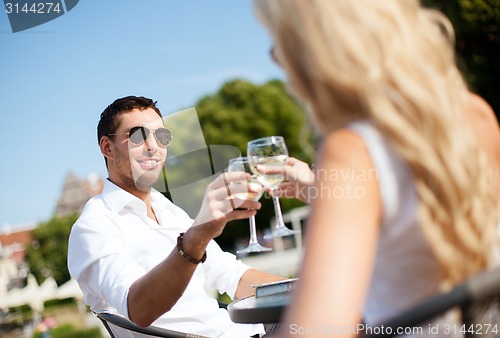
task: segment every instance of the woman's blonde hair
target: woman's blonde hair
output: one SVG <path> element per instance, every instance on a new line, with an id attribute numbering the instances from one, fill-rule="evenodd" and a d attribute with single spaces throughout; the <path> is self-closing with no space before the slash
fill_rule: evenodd
<path id="1" fill-rule="evenodd" d="M 456 65 L 453 45 L 454 33 L 450 22 L 440 12 L 422 7 L 418 0 L 256 0 L 255 4 L 258 15 L 273 37 L 276 57 L 286 73 L 291 91 L 309 106 L 317 129 L 324 133 L 343 127 L 348 123 L 360 119 L 369 119 L 385 137 L 396 152 L 411 168 L 419 198 L 419 222 L 440 264 L 444 286 L 452 285 L 488 266 L 495 233 L 496 214 L 491 181 L 487 172 L 488 164 L 484 154 L 478 147 L 465 123 L 462 110 L 467 91 L 466 85 Z"/>

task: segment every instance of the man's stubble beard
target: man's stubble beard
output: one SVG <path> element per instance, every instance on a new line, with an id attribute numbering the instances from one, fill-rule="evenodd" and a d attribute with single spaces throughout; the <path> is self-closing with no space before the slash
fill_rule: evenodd
<path id="1" fill-rule="evenodd" d="M 142 191 L 147 192 L 151 191 L 152 188 L 158 180 L 162 172 L 163 166 L 163 164 L 154 170 L 144 172 L 137 177 L 138 174 L 133 172 L 132 173 L 133 178 L 136 188 Z"/>

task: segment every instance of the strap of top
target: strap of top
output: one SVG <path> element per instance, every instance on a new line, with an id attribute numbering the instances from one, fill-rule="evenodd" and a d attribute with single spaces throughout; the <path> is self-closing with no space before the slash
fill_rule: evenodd
<path id="1" fill-rule="evenodd" d="M 383 206 L 383 225 L 396 216 L 399 206 L 399 196 L 397 174 L 401 167 L 401 162 L 396 156 L 382 136 L 379 132 L 369 121 L 364 120 L 362 121 L 356 121 L 348 125 L 348 128 L 357 133 L 363 140 L 367 148 L 375 168 Z"/>

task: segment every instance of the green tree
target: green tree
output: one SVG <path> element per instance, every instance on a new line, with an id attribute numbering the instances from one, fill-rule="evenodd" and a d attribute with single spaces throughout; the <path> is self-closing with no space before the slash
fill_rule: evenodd
<path id="1" fill-rule="evenodd" d="M 214 173 L 227 167 L 228 159 L 242 154 L 246 156 L 246 145 L 249 140 L 266 136 L 279 135 L 285 138 L 290 155 L 310 163 L 313 156 L 312 136 L 305 112 L 287 92 L 282 81 L 275 80 L 259 85 L 240 79 L 225 82 L 216 93 L 203 97 L 196 103 L 197 121 L 190 118 L 183 119 L 178 116 L 166 121 L 167 126 L 173 130 L 174 140 L 169 148 L 169 160 L 167 160 L 166 178 L 168 185 L 167 196 L 171 194 L 175 203 L 186 209 L 194 217 L 199 207 L 195 202 L 193 207 L 188 203 L 203 195 L 205 186 L 201 185 L 198 190 L 183 194 L 187 201 L 176 200 L 179 194 L 172 193 L 172 189 L 208 177 L 211 168 Z M 248 236 L 248 220 L 231 222 L 217 241 L 226 250 L 232 250 L 236 239 Z M 274 214 L 271 198 L 261 198 L 263 207 L 257 214 L 257 227 L 262 230 L 270 226 L 270 221 Z M 199 149 L 186 154 L 187 148 L 192 149 L 199 148 L 192 139 L 197 137 L 196 132 L 182 132 L 182 130 L 195 131 L 198 120 L 208 149 Z M 298 200 L 282 199 L 282 208 L 284 212 L 302 204 Z M 215 145 L 232 146 L 229 150 L 220 151 Z"/>
<path id="2" fill-rule="evenodd" d="M 309 126 L 305 112 L 287 92 L 284 83 L 278 80 L 273 80 L 261 85 L 254 84 L 245 80 L 235 79 L 225 83 L 216 94 L 204 97 L 197 102 L 196 106 L 207 144 L 224 144 L 231 145 L 239 149 L 243 155 L 246 155 L 246 144 L 250 140 L 266 136 L 279 135 L 285 138 L 290 155 L 310 163 L 313 156 L 312 140 Z M 226 247 L 234 243 L 235 238 L 248 237 L 248 220 L 236 221 L 229 225 L 217 240 L 219 244 Z M 263 207 L 257 214 L 256 219 L 257 227 L 262 230 L 269 227 L 271 218 L 275 216 L 271 199 L 266 196 L 261 199 Z M 301 205 L 299 201 L 288 199 L 281 199 L 283 212 Z"/>
<path id="3" fill-rule="evenodd" d="M 68 240 L 71 228 L 79 215 L 72 215 L 70 216 L 57 218 L 55 217 L 44 223 L 42 223 L 32 232 L 33 240 L 31 247 L 27 247 L 26 254 L 26 260 L 31 271 L 37 279 L 38 283 L 42 283 L 47 277 L 52 276 L 58 285 L 60 285 L 71 279 L 67 267 Z"/>
<path id="4" fill-rule="evenodd" d="M 500 0 L 424 0 L 423 3 L 429 6 L 437 8 L 447 15 L 453 23 L 456 33 L 456 46 L 459 62 L 472 90 L 484 97 L 492 106 L 499 119 L 500 113 L 500 96 L 498 92 L 500 88 L 500 64 L 498 60 L 500 56 Z"/>
<path id="5" fill-rule="evenodd" d="M 233 145 L 241 150 L 245 155 L 246 151 L 246 145 L 249 140 L 265 136 L 280 135 L 284 137 L 290 152 L 294 156 L 310 162 L 312 156 L 308 125 L 306 115 L 303 110 L 287 92 L 283 82 L 278 80 L 270 81 L 262 85 L 258 85 L 240 79 L 236 79 L 225 83 L 215 95 L 207 96 L 200 99 L 196 105 L 203 131 L 208 144 L 226 144 Z"/>

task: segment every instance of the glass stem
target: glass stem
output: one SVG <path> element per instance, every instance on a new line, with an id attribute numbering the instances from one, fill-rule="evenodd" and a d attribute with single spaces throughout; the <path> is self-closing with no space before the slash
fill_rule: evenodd
<path id="1" fill-rule="evenodd" d="M 275 196 L 272 197 L 275 211 L 276 223 L 276 228 L 280 228 L 285 227 L 284 222 L 282 217 L 281 206 L 280 208 L 279 198 Z"/>
<path id="2" fill-rule="evenodd" d="M 250 225 L 250 239 L 249 244 L 258 244 L 257 234 L 256 231 L 256 227 L 255 216 L 251 216 L 249 219 Z"/>

